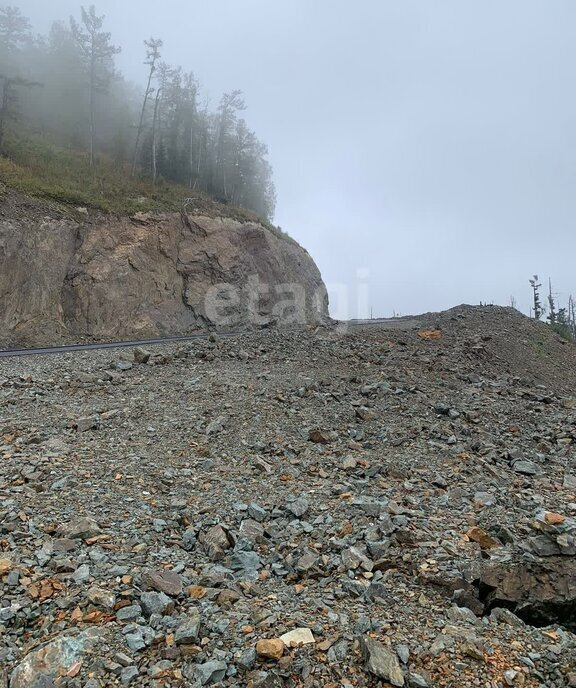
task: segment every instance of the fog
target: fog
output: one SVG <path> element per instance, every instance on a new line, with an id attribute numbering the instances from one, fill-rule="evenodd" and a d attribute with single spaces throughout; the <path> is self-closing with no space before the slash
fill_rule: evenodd
<path id="1" fill-rule="evenodd" d="M 95 4 L 116 44 L 123 47 L 116 60 L 125 77 L 143 86 L 145 79 L 143 40 L 152 36 L 164 39 L 163 59 L 193 70 L 215 108 L 222 93 L 241 88 L 248 106 L 246 120 L 268 147 L 277 191 L 276 221 L 313 255 L 333 296 L 333 315 L 382 316 L 438 310 L 464 302 L 508 304 L 512 295 L 525 313 L 530 305 L 530 276 L 550 277 L 562 303 L 576 288 L 573 277 L 576 205 L 576 95 L 576 5 L 569 0 L 485 0 L 480 4 L 457 0 L 359 0 L 353 3 L 336 0 L 168 0 L 163 4 L 147 0 L 101 0 Z M 12 0 L 31 20 L 36 31 L 47 32 L 53 19 L 77 15 L 80 3 L 67 0 Z"/>

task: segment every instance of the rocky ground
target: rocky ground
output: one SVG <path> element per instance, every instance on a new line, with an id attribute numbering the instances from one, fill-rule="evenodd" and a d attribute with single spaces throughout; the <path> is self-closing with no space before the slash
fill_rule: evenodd
<path id="1" fill-rule="evenodd" d="M 563 688 L 576 685 L 576 347 L 509 309 L 463 307 L 398 327 L 328 328 L 288 333 L 268 331 L 135 351 L 122 350 L 0 360 L 0 676 L 10 688 L 137 686 L 351 687 L 358 686 Z"/>

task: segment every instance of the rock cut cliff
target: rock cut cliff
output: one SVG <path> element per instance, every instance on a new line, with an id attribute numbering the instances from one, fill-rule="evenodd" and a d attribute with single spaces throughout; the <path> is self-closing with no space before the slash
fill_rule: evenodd
<path id="1" fill-rule="evenodd" d="M 312 258 L 300 245 L 282 232 L 255 222 L 185 213 L 139 213 L 131 217 L 91 216 L 81 209 L 65 214 L 13 196 L 0 202 L 0 342 L 1 346 L 54 344 L 88 338 L 102 340 L 184 334 L 207 324 L 227 328 L 276 322 L 288 324 L 315 323 L 327 319 L 327 295 L 321 276 Z"/>

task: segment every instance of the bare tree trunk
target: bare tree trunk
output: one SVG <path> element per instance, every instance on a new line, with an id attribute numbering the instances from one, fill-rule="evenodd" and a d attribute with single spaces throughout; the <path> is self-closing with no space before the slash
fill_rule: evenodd
<path id="1" fill-rule="evenodd" d="M 157 176 L 157 128 L 159 105 L 160 99 L 161 89 L 158 89 L 156 96 L 154 112 L 153 129 L 152 161 L 152 172 L 153 184 L 157 183 L 156 182 Z"/>
<path id="2" fill-rule="evenodd" d="M 8 107 L 10 85 L 10 81 L 7 76 L 3 78 L 2 94 L 0 116 L 0 154 L 4 153 L 3 152 L 3 143 L 5 131 L 6 114 Z"/>
<path id="3" fill-rule="evenodd" d="M 90 128 L 90 167 L 94 168 L 95 146 L 95 90 L 95 64 L 94 43 L 92 46 L 91 62 L 90 77 L 90 120 L 89 124 Z"/>
<path id="4" fill-rule="evenodd" d="M 549 307 L 549 318 L 550 324 L 554 324 L 556 321 L 556 316 L 555 303 L 553 295 L 552 290 L 551 278 L 549 278 L 549 293 L 548 297 Z"/>
<path id="5" fill-rule="evenodd" d="M 190 135 L 190 143 L 189 166 L 189 188 L 192 189 L 194 180 L 194 167 L 193 152 L 193 148 L 194 128 L 191 122 Z"/>
<path id="6" fill-rule="evenodd" d="M 198 152 L 197 163 L 197 174 L 196 179 L 194 185 L 194 189 L 197 189 L 199 182 L 201 173 L 202 155 L 205 144 L 205 138 L 203 133 L 200 143 Z"/>
<path id="7" fill-rule="evenodd" d="M 137 160 L 137 156 L 142 132 L 146 106 L 150 92 L 151 83 L 154 72 L 154 64 L 150 70 L 147 87 L 142 107 L 134 150 L 131 175 L 135 175 Z"/>

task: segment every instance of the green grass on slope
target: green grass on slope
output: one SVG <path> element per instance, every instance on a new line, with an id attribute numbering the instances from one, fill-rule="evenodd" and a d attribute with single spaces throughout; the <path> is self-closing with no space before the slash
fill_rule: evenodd
<path id="1" fill-rule="evenodd" d="M 90 169 L 86 154 L 62 149 L 44 142 L 13 140 L 9 144 L 7 157 L 0 156 L 0 198 L 2 193 L 2 187 L 27 195 L 52 201 L 63 206 L 85 207 L 112 214 L 125 215 L 149 211 L 180 212 L 184 198 L 194 198 L 194 202 L 188 206 L 189 213 L 202 214 L 212 217 L 225 216 L 241 221 L 257 221 L 278 233 L 276 228 L 260 219 L 251 211 L 218 203 L 207 195 L 176 184 L 162 181 L 154 185 L 148 180 L 132 177 L 127 166 L 120 167 L 101 155 L 94 169 Z"/>

